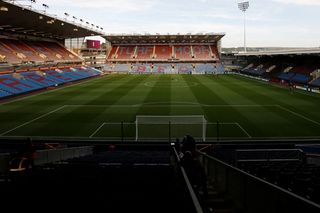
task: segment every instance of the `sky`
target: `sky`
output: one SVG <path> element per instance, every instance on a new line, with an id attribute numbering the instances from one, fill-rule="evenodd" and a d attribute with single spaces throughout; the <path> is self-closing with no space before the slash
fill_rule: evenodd
<path id="1" fill-rule="evenodd" d="M 65 11 L 66 13 L 94 24 L 103 27 L 106 34 L 120 34 L 124 33 L 128 34 L 139 33 L 143 34 L 148 33 L 153 34 L 158 33 L 162 34 L 189 33 L 225 33 L 226 35 L 222 40 L 222 47 L 239 47 L 243 46 L 243 32 L 244 14 L 238 8 L 238 0 L 75 0 L 38 0 L 34 7 L 40 9 L 43 3 L 49 5 L 48 13 L 57 15 L 63 19 Z M 247 35 L 247 46 L 254 47 L 320 47 L 320 0 L 250 0 L 250 6 L 246 13 Z"/>

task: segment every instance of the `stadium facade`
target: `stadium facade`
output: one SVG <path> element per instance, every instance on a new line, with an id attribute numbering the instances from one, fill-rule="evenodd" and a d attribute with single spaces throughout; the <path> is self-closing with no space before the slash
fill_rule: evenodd
<path id="1" fill-rule="evenodd" d="M 104 70 L 108 72 L 137 73 L 142 73 L 193 74 L 204 74 L 223 73 L 224 69 L 221 60 L 221 39 L 225 34 L 190 34 L 188 35 L 118 35 L 106 36 L 105 38 L 110 44 L 107 56 L 107 64 Z"/>

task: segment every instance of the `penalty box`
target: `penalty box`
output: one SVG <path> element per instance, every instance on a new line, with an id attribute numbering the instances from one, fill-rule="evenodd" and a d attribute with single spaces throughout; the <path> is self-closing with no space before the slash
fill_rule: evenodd
<path id="1" fill-rule="evenodd" d="M 250 114 L 244 113 L 250 117 L 259 116 L 259 113 L 263 112 L 266 107 L 275 109 L 283 114 L 291 117 L 298 124 L 303 122 L 318 128 L 320 123 L 296 112 L 279 105 L 208 105 L 192 103 L 182 104 L 164 104 L 156 103 L 158 104 L 143 103 L 145 104 L 127 105 L 65 105 L 55 108 L 50 111 L 23 123 L 13 125 L 7 129 L 3 129 L 0 136 L 36 136 L 34 132 L 41 132 L 41 136 L 54 136 L 45 133 L 49 130 L 40 128 L 44 124 L 54 123 L 58 115 L 61 124 L 50 126 L 51 133 L 55 133 L 64 132 L 63 136 L 76 136 L 77 127 L 83 127 L 84 122 L 72 123 L 75 127 L 67 131 L 68 127 L 68 120 L 63 121 L 66 114 L 69 117 L 76 109 L 78 117 L 83 112 L 94 114 L 98 111 L 102 113 L 99 119 L 86 122 L 87 128 L 78 136 L 85 137 L 120 137 L 119 130 L 121 133 L 121 114 L 132 115 L 144 108 L 153 108 L 159 111 L 163 108 L 170 107 L 172 111 L 179 112 L 180 108 L 184 113 L 188 113 L 189 108 L 191 113 L 196 108 L 200 108 L 212 109 L 214 112 L 220 108 L 226 111 L 225 115 L 230 114 L 229 108 L 235 108 L 239 111 L 247 112 Z M 219 120 L 219 137 L 250 138 L 252 133 L 250 129 L 249 133 L 243 122 L 235 117 L 232 119 L 224 119 L 223 114 Z M 136 128 L 132 121 L 128 122 L 127 117 L 122 120 L 128 123 L 124 129 L 125 137 L 136 139 Z M 216 129 L 216 120 L 207 121 L 206 133 L 205 138 L 217 138 Z M 176 137 L 175 132 L 179 131 L 174 129 L 184 129 L 189 125 L 183 124 L 176 124 L 171 134 L 172 138 Z M 199 129 L 201 124 L 193 124 L 200 125 L 196 128 L 196 137 L 203 138 L 205 137 Z M 145 135 L 152 131 L 152 125 L 146 125 Z M 119 113 L 116 119 L 109 119 L 114 113 Z M 164 132 L 168 132 L 167 124 L 162 124 Z M 254 108 L 260 110 L 250 110 Z M 190 134 L 195 133 L 190 131 Z M 228 121 L 228 123 L 223 121 Z"/>

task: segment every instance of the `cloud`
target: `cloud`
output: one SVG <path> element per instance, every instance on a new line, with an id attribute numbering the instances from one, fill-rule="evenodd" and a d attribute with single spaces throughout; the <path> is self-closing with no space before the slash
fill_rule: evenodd
<path id="1" fill-rule="evenodd" d="M 320 6 L 320 1 L 318 0 L 273 0 L 273 1 L 286 4 L 304 5 L 305 6 Z"/>
<path id="2" fill-rule="evenodd" d="M 62 0 L 55 0 L 55 5 L 63 6 L 63 5 L 75 8 L 80 8 L 85 9 L 83 8 L 94 9 L 105 9 L 107 14 L 109 9 L 110 10 L 114 10 L 118 12 L 135 11 L 146 10 L 153 7 L 157 1 L 143 0 L 93 0 L 87 1 L 89 0 L 77 0 L 76 2 L 69 0 L 70 1 Z"/>

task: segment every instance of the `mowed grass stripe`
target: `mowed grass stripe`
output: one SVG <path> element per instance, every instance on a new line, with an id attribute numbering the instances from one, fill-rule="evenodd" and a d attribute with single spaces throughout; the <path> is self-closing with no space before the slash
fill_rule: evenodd
<path id="1" fill-rule="evenodd" d="M 203 103 L 210 104 L 210 102 L 214 102 L 211 104 L 224 105 L 229 105 L 217 92 L 223 93 L 223 90 L 218 90 L 219 80 L 217 79 L 218 84 L 215 85 L 214 88 L 211 87 L 206 84 L 201 84 L 204 80 L 208 81 L 207 76 L 184 76 L 186 81 L 194 81 L 199 85 L 195 87 L 190 87 L 190 89 L 196 98 L 199 103 Z M 203 110 L 208 121 L 213 123 L 217 122 L 236 122 L 243 126 L 242 122 L 244 121 L 249 124 L 249 122 L 246 117 L 243 116 L 242 113 L 237 111 L 236 107 L 230 106 L 232 107 L 223 108 L 207 107 L 203 107 Z M 239 132 L 231 131 L 235 134 L 239 134 Z M 232 136 L 232 132 L 228 136 Z M 246 131 L 251 135 L 251 132 Z M 243 137 L 243 131 L 241 134 Z M 211 133 L 213 135 L 217 133 Z M 243 127 L 246 129 L 248 128 Z"/>
<path id="2" fill-rule="evenodd" d="M 176 105 L 171 110 L 173 115 L 205 115 L 204 111 L 202 107 L 198 102 L 197 98 L 194 95 L 190 87 L 194 87 L 195 86 L 194 82 L 185 79 L 183 75 L 177 75 L 173 78 L 178 80 L 176 81 L 181 83 L 178 84 L 182 86 L 176 89 L 174 87 L 172 90 L 172 100 L 174 105 L 174 102 L 180 103 L 182 105 L 186 105 L 180 107 Z M 193 106 L 189 104 L 192 103 L 197 104 Z"/>
<path id="3" fill-rule="evenodd" d="M 125 122 L 124 128 L 123 137 L 133 139 L 135 135 L 135 127 L 134 122 L 136 119 L 136 115 L 138 114 L 139 108 L 136 104 L 145 102 L 151 94 L 152 88 L 144 85 L 154 78 L 150 75 L 144 76 L 146 75 L 142 75 L 138 77 L 143 80 L 134 88 L 129 90 L 127 94 L 120 99 L 113 105 L 109 106 L 104 115 L 104 120 L 103 120 L 106 124 L 101 127 L 99 131 L 95 131 L 93 137 L 119 137 L 121 134 L 121 127 L 120 122 Z M 128 106 L 126 107 L 119 107 L 121 106 Z"/>
<path id="4" fill-rule="evenodd" d="M 76 107 L 70 107 L 66 109 L 42 118 L 36 122 L 30 123 L 26 128 L 20 128 L 13 132 L 8 135 L 35 135 L 37 136 L 48 135 L 52 136 L 57 133 L 63 136 L 78 136 L 85 137 L 90 135 L 96 127 L 97 123 L 103 123 L 103 116 L 109 107 L 102 107 L 96 108 L 81 106 Z M 132 76 L 126 79 L 121 86 L 114 87 L 110 90 L 106 90 L 106 92 L 100 92 L 98 96 L 88 101 L 83 101 L 84 105 L 89 104 L 87 105 L 107 104 L 111 106 L 124 96 L 131 90 L 138 86 L 140 82 L 144 80 L 146 76 L 142 78 L 138 76 Z"/>
<path id="5" fill-rule="evenodd" d="M 257 113 L 257 116 L 253 113 L 246 113 L 247 116 L 252 118 L 252 122 L 256 123 L 266 133 L 270 135 L 276 136 L 285 132 L 289 133 L 290 131 L 295 130 L 294 132 L 303 135 L 308 135 L 316 131 L 320 126 L 318 127 L 310 122 L 310 120 L 304 119 L 286 111 L 280 107 L 270 107 L 265 105 L 261 105 L 261 108 L 263 108 L 263 113 Z M 227 89 L 232 91 L 238 95 L 233 96 L 236 99 L 246 99 L 254 104 L 263 103 L 270 103 L 277 104 L 276 100 L 265 94 L 261 94 L 261 89 L 253 89 L 249 88 L 246 84 L 228 83 L 231 82 L 224 78 L 221 78 L 222 83 L 221 85 L 225 87 L 225 91 Z M 309 126 L 309 128 L 301 128 L 301 126 Z M 275 124 L 274 120 L 278 121 Z M 268 127 L 272 126 L 273 128 Z"/>
<path id="6" fill-rule="evenodd" d="M 263 82 L 241 76 L 231 75 L 230 78 L 237 80 L 234 82 L 242 82 L 246 87 L 254 89 L 259 87 L 259 91 L 266 96 L 273 99 L 274 102 L 295 112 L 306 116 L 316 121 L 320 121 L 320 112 L 319 108 L 320 104 L 320 95 L 317 94 L 309 95 L 305 92 L 296 90 L 296 92 L 291 93 L 287 88 L 276 86 L 272 84 L 267 84 Z M 271 101 L 270 100 L 261 100 L 262 102 L 267 101 Z"/>
<path id="7" fill-rule="evenodd" d="M 170 105 L 171 101 L 171 76 L 165 75 L 155 75 L 151 77 L 151 81 L 152 79 L 151 85 L 149 81 L 148 86 L 153 85 L 148 95 L 144 101 L 142 106 L 141 106 L 137 112 L 137 115 L 170 115 L 171 113 L 171 109 Z M 162 104 L 166 106 L 164 107 L 151 107 L 147 104 L 157 104 L 161 105 Z"/>

